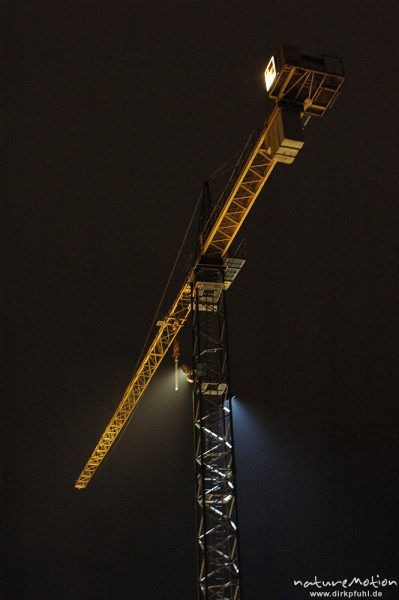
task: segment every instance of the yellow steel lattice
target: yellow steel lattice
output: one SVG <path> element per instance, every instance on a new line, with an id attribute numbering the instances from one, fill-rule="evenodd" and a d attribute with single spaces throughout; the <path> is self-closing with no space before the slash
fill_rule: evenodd
<path id="1" fill-rule="evenodd" d="M 126 424 L 151 379 L 179 331 L 186 321 L 191 309 L 190 298 L 190 276 L 181 289 L 174 303 L 127 388 L 119 405 L 75 484 L 76 488 L 81 489 L 85 488 L 110 449 L 115 440 Z M 221 257 L 225 255 L 272 170 L 276 163 L 268 154 L 268 133 L 280 109 L 276 107 L 258 138 L 223 205 L 213 226 L 202 247 L 201 254 Z"/>
<path id="2" fill-rule="evenodd" d="M 201 254 L 206 254 L 212 256 L 225 256 L 230 246 L 242 225 L 267 179 L 271 173 L 276 163 L 268 153 L 269 146 L 268 139 L 268 134 L 276 119 L 280 110 L 276 107 L 267 121 L 266 125 L 253 147 L 224 204 L 213 226 L 202 247 Z"/>
<path id="3" fill-rule="evenodd" d="M 190 278 L 188 278 L 179 293 L 174 303 L 127 388 L 120 403 L 75 484 L 76 488 L 81 489 L 85 488 L 110 449 L 112 445 L 126 424 L 151 379 L 179 331 L 186 321 L 191 309 L 190 298 Z M 278 113 L 277 107 L 268 120 L 266 125 L 255 144 L 202 247 L 201 254 L 223 257 L 234 239 L 273 168 L 276 162 L 267 155 L 267 135 Z"/>
<path id="4" fill-rule="evenodd" d="M 163 322 L 152 343 L 127 388 L 119 405 L 75 484 L 76 488 L 81 489 L 85 488 L 110 449 L 115 440 L 125 425 L 170 346 L 181 328 L 184 324 L 191 309 L 190 283 L 187 281 L 180 291 L 169 313 Z"/>
<path id="5" fill-rule="evenodd" d="M 225 256 L 232 242 L 237 234 L 276 163 L 270 154 L 270 145 L 269 134 L 281 110 L 276 106 L 252 148 L 217 215 L 216 219 L 202 245 L 201 254 L 221 258 Z M 78 489 L 85 488 L 127 422 L 151 379 L 179 331 L 186 321 L 191 309 L 190 298 L 190 276 L 183 285 L 174 303 L 132 379 L 119 405 L 75 484 Z"/>

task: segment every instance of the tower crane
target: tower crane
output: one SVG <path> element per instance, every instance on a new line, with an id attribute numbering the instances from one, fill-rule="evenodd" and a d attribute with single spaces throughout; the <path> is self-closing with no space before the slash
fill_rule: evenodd
<path id="1" fill-rule="evenodd" d="M 301 54 L 296 47 L 283 46 L 279 59 L 271 58 L 265 70 L 265 83 L 269 98 L 276 102 L 262 129 L 252 133 L 243 150 L 227 185 L 212 209 L 204 202 L 196 255 L 192 266 L 165 318 L 158 323 L 159 327 L 111 419 L 75 483 L 77 490 L 86 488 L 115 441 L 124 428 L 153 376 L 172 344 L 176 370 L 180 350 L 175 338 L 191 316 L 193 361 L 192 366 L 194 440 L 197 519 L 198 600 L 237 600 L 241 599 L 233 439 L 225 305 L 225 293 L 239 273 L 245 260 L 228 255 L 231 245 L 264 185 L 277 163 L 292 164 L 304 145 L 303 128 L 312 117 L 321 117 L 335 102 L 344 80 L 344 71 L 341 59 L 331 56 L 313 57 Z"/>

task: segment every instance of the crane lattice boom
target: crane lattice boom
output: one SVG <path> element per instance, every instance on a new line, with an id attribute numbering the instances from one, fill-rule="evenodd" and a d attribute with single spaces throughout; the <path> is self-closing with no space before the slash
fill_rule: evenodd
<path id="1" fill-rule="evenodd" d="M 344 80 L 342 66 L 336 59 L 313 59 L 295 53 L 293 49 L 286 49 L 280 72 L 276 74 L 268 95 L 276 101 L 276 106 L 260 133 L 252 137 L 244 149 L 230 182 L 216 205 L 216 209 L 201 234 L 201 257 L 224 260 L 233 241 L 277 162 L 292 163 L 303 145 L 302 123 L 312 116 L 320 116 L 332 105 Z M 78 489 L 85 488 L 109 451 L 112 445 L 127 423 L 150 381 L 181 328 L 186 322 L 192 308 L 192 287 L 195 276 L 195 265 L 178 294 L 127 388 L 120 403 L 75 484 Z M 231 281 L 227 278 L 222 285 L 227 289 Z"/>

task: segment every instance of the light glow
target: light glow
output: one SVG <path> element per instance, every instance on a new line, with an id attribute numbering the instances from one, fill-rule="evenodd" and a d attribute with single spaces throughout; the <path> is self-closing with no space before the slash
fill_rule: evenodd
<path id="1" fill-rule="evenodd" d="M 265 76 L 266 90 L 269 91 L 276 77 L 276 69 L 274 57 L 273 55 L 270 59 L 268 64 L 265 70 Z"/>
<path id="2" fill-rule="evenodd" d="M 175 391 L 179 390 L 178 380 L 179 370 L 179 364 L 180 348 L 178 339 L 176 338 L 174 341 L 173 353 L 175 370 Z"/>
<path id="3" fill-rule="evenodd" d="M 178 380 L 179 368 L 178 363 L 178 359 L 176 356 L 175 361 L 175 391 L 178 391 L 179 389 Z"/>

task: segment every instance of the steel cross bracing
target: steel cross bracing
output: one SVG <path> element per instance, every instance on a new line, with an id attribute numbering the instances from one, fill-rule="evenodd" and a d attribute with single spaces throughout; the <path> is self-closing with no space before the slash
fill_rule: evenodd
<path id="1" fill-rule="evenodd" d="M 294 103 L 301 105 L 304 115 L 321 117 L 332 105 L 339 93 L 344 80 L 342 60 L 338 58 L 326 56 L 322 60 L 300 55 L 294 50 L 291 57 L 286 59 L 269 93 L 271 99 Z M 330 66 L 332 73 L 325 70 Z M 287 49 L 289 54 L 291 49 Z M 311 63 L 312 68 L 308 67 Z"/>
<path id="2" fill-rule="evenodd" d="M 272 82 L 267 80 L 269 97 L 275 101 L 275 106 L 262 131 L 253 134 L 244 149 L 229 181 L 210 215 L 203 211 L 195 263 L 155 336 L 126 390 L 120 403 L 75 484 L 79 490 L 86 487 L 130 418 L 151 379 L 181 328 L 192 312 L 193 356 L 193 391 L 196 477 L 198 569 L 198 600 L 240 600 L 240 579 L 238 559 L 238 535 L 231 408 L 224 294 L 242 266 L 243 260 L 228 258 L 227 254 L 250 210 L 277 162 L 292 163 L 303 145 L 303 126 L 312 116 L 322 116 L 333 104 L 345 79 L 341 59 L 326 56 L 315 58 L 300 54 L 296 48 L 284 47 Z M 272 57 L 265 74 L 270 75 L 269 65 L 275 65 Z"/>
<path id="3" fill-rule="evenodd" d="M 282 109 L 275 107 L 262 132 L 245 148 L 235 168 L 234 177 L 217 203 L 217 210 L 202 235 L 201 255 L 224 257 L 279 158 L 271 158 L 271 149 L 270 135 L 272 130 L 277 127 Z M 75 484 L 76 488 L 81 489 L 85 488 L 107 454 L 115 440 L 123 429 L 151 379 L 177 334 L 186 321 L 190 311 L 190 283 L 193 277 L 192 272 L 185 282 L 146 354 L 137 369 L 125 392 L 121 401 Z M 230 282 L 225 282 L 227 288 Z"/>
<path id="4" fill-rule="evenodd" d="M 238 538 L 231 405 L 229 378 L 224 289 L 224 266 L 222 261 L 209 263 L 200 262 L 195 269 L 192 293 L 193 371 L 194 375 L 193 398 L 196 481 L 198 568 L 198 592 L 200 600 L 238 600 L 240 596 L 240 582 L 238 552 Z"/>
<path id="5" fill-rule="evenodd" d="M 250 210 L 277 162 L 292 163 L 303 143 L 300 139 L 294 147 L 291 140 L 280 139 L 282 116 L 286 113 L 285 109 L 276 106 L 261 132 L 247 144 L 237 164 L 230 182 L 218 201 L 215 209 L 201 236 L 202 240 L 200 254 L 215 257 L 224 257 L 246 218 Z M 189 290 L 193 274 L 191 273 L 185 282 L 152 343 L 129 384 L 117 409 L 75 484 L 76 488 L 81 489 L 85 488 L 110 449 L 113 443 L 126 424 L 148 384 L 180 329 L 186 321 L 190 311 Z M 230 282 L 225 282 L 226 289 Z"/>
<path id="6" fill-rule="evenodd" d="M 185 322 L 191 309 L 191 287 L 187 281 L 180 291 L 171 309 L 162 324 L 156 336 L 128 386 L 120 403 L 98 443 L 75 484 L 76 488 L 81 489 L 85 488 L 100 464 L 107 454 L 113 443 L 126 424 L 129 418 L 151 379 L 181 328 Z"/>
<path id="7" fill-rule="evenodd" d="M 268 135 L 277 118 L 280 109 L 275 108 L 261 133 L 251 135 L 240 157 L 229 183 L 218 202 L 203 234 L 204 242 L 202 247 L 201 254 L 216 257 L 225 256 L 232 243 L 276 163 L 270 154 L 270 145 Z"/>
<path id="8" fill-rule="evenodd" d="M 269 139 L 268 134 L 280 113 L 280 109 L 275 109 L 253 144 L 240 158 L 235 170 L 238 174 L 232 185 L 224 193 L 218 203 L 220 208 L 201 245 L 201 254 L 224 256 L 266 181 L 276 161 L 268 158 Z M 85 488 L 107 454 L 115 440 L 126 424 L 147 386 L 177 334 L 186 321 L 191 309 L 190 298 L 190 284 L 193 278 L 192 272 L 185 282 L 146 354 L 137 369 L 125 392 L 119 405 L 74 486 L 79 489 Z M 226 281 L 224 285 L 228 287 L 230 282 Z"/>
<path id="9" fill-rule="evenodd" d="M 277 161 L 268 156 L 270 144 L 268 134 L 277 120 L 281 110 L 276 108 L 268 120 L 264 129 L 258 136 L 247 157 L 244 153 L 236 167 L 238 175 L 231 188 L 226 190 L 218 204 L 221 208 L 215 216 L 208 233 L 203 237 L 204 241 L 201 247 L 201 254 L 224 257 Z M 74 486 L 79 489 L 85 488 L 107 454 L 115 440 L 126 424 L 147 386 L 177 334 L 186 321 L 190 310 L 190 288 L 191 274 L 182 287 L 174 303 L 127 388 L 119 405 Z M 224 285 L 228 287 L 229 281 Z"/>

